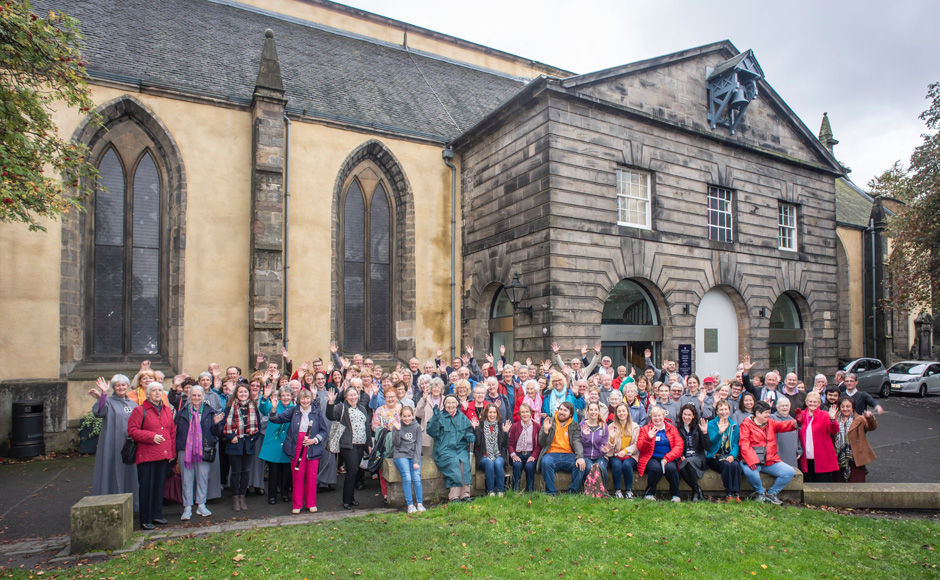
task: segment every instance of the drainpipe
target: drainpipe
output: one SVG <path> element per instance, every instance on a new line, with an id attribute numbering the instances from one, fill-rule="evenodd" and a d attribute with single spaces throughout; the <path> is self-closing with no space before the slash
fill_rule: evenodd
<path id="1" fill-rule="evenodd" d="M 451 361 L 456 357 L 456 308 L 455 285 L 455 274 L 456 240 L 455 236 L 456 228 L 456 166 L 450 161 L 453 159 L 454 153 L 451 146 L 447 146 L 442 152 L 442 156 L 445 163 L 451 170 L 451 263 L 450 267 L 451 309 Z"/>
<path id="2" fill-rule="evenodd" d="M 289 340 L 288 336 L 289 272 L 289 203 L 290 199 L 289 178 L 290 148 L 290 143 L 291 121 L 286 113 L 284 114 L 285 128 L 285 138 L 284 189 L 285 193 L 284 204 L 284 235 L 283 270 L 284 300 L 283 323 L 283 346 L 287 350 Z"/>
<path id="3" fill-rule="evenodd" d="M 877 304 L 876 295 L 876 274 L 875 270 L 876 266 L 875 247 L 875 230 L 874 219 L 870 217 L 870 226 L 868 229 L 871 239 L 871 275 L 872 279 L 871 288 L 872 315 L 873 358 L 877 359 L 877 315 L 876 308 Z"/>

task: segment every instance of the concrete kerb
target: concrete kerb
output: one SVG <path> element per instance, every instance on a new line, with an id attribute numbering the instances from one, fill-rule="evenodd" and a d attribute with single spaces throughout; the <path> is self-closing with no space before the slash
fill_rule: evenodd
<path id="1" fill-rule="evenodd" d="M 243 521 L 225 522 L 201 528 L 181 528 L 167 527 L 148 532 L 136 531 L 128 547 L 110 552 L 97 551 L 84 554 L 69 554 L 69 541 L 67 537 L 57 538 L 55 546 L 47 546 L 43 549 L 30 550 L 27 546 L 15 553 L 24 554 L 45 551 L 55 547 L 64 546 L 62 550 L 53 558 L 48 561 L 51 565 L 81 559 L 112 557 L 137 551 L 146 543 L 185 537 L 202 537 L 217 533 L 251 530 L 285 526 L 301 525 L 368 515 L 397 513 L 399 510 L 384 508 L 368 510 L 358 510 L 351 512 L 337 512 L 318 514 L 305 513 L 293 515 Z M 38 549 L 40 544 L 53 540 L 36 540 L 5 547 L 9 548 L 25 544 L 34 544 Z M 0 557 L 14 554 L 0 547 Z"/>

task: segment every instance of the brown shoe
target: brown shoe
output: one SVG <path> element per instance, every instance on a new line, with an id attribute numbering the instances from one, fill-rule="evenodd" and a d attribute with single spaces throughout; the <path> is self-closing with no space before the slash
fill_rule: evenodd
<path id="1" fill-rule="evenodd" d="M 243 511 L 248 510 L 248 506 L 247 506 L 245 498 L 246 497 L 245 495 L 241 495 L 239 500 L 241 505 L 241 508 Z"/>
<path id="2" fill-rule="evenodd" d="M 241 509 L 240 496 L 236 495 L 233 495 L 233 511 L 240 511 Z"/>

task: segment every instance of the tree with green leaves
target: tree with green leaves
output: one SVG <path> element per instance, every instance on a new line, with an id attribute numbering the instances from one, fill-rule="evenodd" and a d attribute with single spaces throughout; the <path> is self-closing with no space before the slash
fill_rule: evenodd
<path id="1" fill-rule="evenodd" d="M 82 36 L 78 21 L 61 13 L 51 11 L 45 16 L 33 14 L 30 0 L 0 1 L 0 222 L 21 222 L 27 224 L 30 230 L 46 230 L 39 221 L 43 218 L 55 218 L 72 206 L 80 206 L 82 185 L 93 182 L 98 173 L 87 160 L 88 148 L 61 138 L 51 115 L 57 107 L 77 108 L 84 113 L 90 113 L 93 104 L 87 82 L 86 64 L 81 53 Z M 91 121 L 101 123 L 96 116 Z"/>
<path id="2" fill-rule="evenodd" d="M 940 132 L 940 82 L 928 85 L 927 99 L 931 104 L 919 117 L 926 125 L 929 132 L 922 135 L 923 143 L 914 149 L 907 169 L 899 162 L 868 183 L 871 194 L 895 198 L 905 203 L 889 222 L 887 232 L 892 240 L 892 249 L 887 265 L 892 281 L 891 305 L 902 311 L 916 311 L 932 306 L 935 314 L 940 313 Z"/>

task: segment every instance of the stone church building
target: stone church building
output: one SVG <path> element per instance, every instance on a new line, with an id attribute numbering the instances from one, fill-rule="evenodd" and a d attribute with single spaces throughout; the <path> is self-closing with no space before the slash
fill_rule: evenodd
<path id="1" fill-rule="evenodd" d="M 298 360 L 328 355 L 328 344 L 383 360 L 431 359 L 439 346 L 449 355 L 472 343 L 480 354 L 505 345 L 515 359 L 544 358 L 555 340 L 566 354 L 598 339 L 616 363 L 641 364 L 645 347 L 698 373 L 732 375 L 741 356 L 750 355 L 762 369 L 794 370 L 804 377 L 836 370 L 840 332 L 851 322 L 840 317 L 836 185 L 845 170 L 765 80 L 757 55 L 724 41 L 606 70 L 581 75 L 325 0 L 36 0 L 36 11 L 63 10 L 82 22 L 92 89 L 104 127 L 65 107 L 55 113 L 62 134 L 90 146 L 105 192 L 90 184 L 85 212 L 71 212 L 39 235 L 17 225 L 0 225 L 0 439 L 9 431 L 10 401 L 31 397 L 46 400 L 47 443 L 53 448 L 68 445 L 67 428 L 90 408 L 89 381 L 118 372 L 133 375 L 142 358 L 171 375 L 186 369 L 196 375 L 211 362 L 248 368 L 256 351 L 278 356 L 283 343 Z"/>

